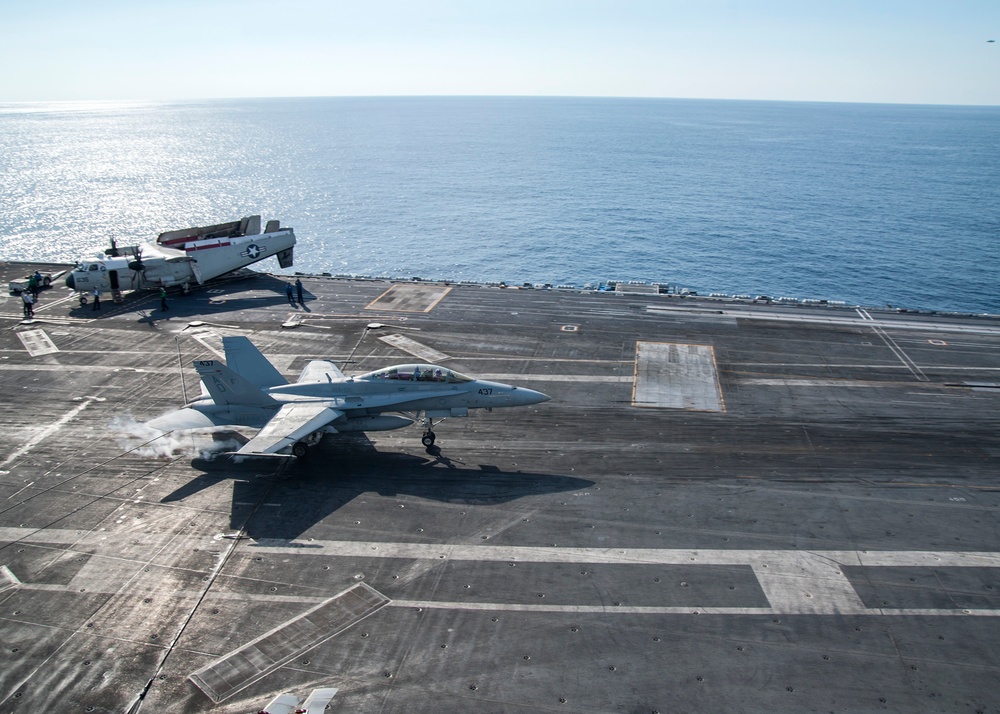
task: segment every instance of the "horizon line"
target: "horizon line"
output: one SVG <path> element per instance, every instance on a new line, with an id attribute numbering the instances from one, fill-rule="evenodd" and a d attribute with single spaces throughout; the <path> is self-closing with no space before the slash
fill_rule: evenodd
<path id="1" fill-rule="evenodd" d="M 660 101 L 750 102 L 796 104 L 830 104 L 886 106 L 932 106 L 936 107 L 993 108 L 1000 107 L 1000 103 L 993 104 L 899 101 L 877 101 L 724 97 L 640 96 L 620 95 L 528 94 L 333 94 L 329 95 L 273 95 L 245 96 L 241 95 L 204 97 L 142 98 L 103 98 L 0 100 L 0 106 L 92 104 L 106 103 L 115 104 L 160 104 L 244 100 L 248 101 L 271 100 L 320 99 L 540 99 L 581 99 L 604 100 Z"/>

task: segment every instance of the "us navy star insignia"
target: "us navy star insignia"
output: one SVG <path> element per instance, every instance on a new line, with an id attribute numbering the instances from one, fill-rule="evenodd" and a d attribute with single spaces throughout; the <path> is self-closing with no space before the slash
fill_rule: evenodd
<path id="1" fill-rule="evenodd" d="M 245 251 L 240 254 L 243 257 L 247 257 L 251 259 L 255 259 L 259 257 L 264 251 L 261 247 L 256 244 L 250 244 Z"/>

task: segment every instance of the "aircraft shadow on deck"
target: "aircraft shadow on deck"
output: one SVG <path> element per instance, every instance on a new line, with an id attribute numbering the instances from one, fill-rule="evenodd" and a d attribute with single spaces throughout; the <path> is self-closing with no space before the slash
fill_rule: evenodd
<path id="1" fill-rule="evenodd" d="M 287 305 L 290 310 L 300 310 L 306 312 L 311 312 L 307 304 L 316 298 L 307 290 L 303 290 L 303 303 L 297 303 L 297 294 L 293 294 L 294 304 L 289 303 L 286 288 L 288 284 L 294 285 L 294 279 L 283 279 L 267 274 L 252 274 L 255 291 L 272 291 L 273 295 L 253 297 L 236 297 L 243 292 L 240 286 L 242 278 L 238 277 L 202 286 L 191 295 L 197 296 L 207 289 L 221 291 L 209 295 L 213 298 L 206 308 L 203 302 L 194 303 L 187 309 L 182 302 L 186 297 L 176 296 L 178 307 L 188 312 L 219 314 L 235 311 L 241 311 L 263 307 Z"/>
<path id="2" fill-rule="evenodd" d="M 124 308 L 141 312 L 139 323 L 150 323 L 171 318 L 184 318 L 193 315 L 220 314 L 285 304 L 292 310 L 311 312 L 307 304 L 316 298 L 307 290 L 303 291 L 304 303 L 289 304 L 286 292 L 286 284 L 295 281 L 285 280 L 266 274 L 254 273 L 250 275 L 211 281 L 195 288 L 187 295 L 180 294 L 175 287 L 168 290 L 168 311 L 161 312 L 158 293 L 153 290 L 143 290 L 127 293 L 122 304 L 114 303 L 110 294 L 102 294 L 100 310 L 93 310 L 93 296 L 88 294 L 86 303 L 81 305 L 74 303 L 70 309 L 70 315 L 81 318 L 94 318 Z M 241 294 L 240 282 L 253 278 L 255 291 L 273 291 L 273 295 L 240 298 L 235 296 Z M 218 290 L 220 293 L 206 293 L 207 290 Z M 207 297 L 211 298 L 207 305 L 202 298 Z"/>
<path id="3" fill-rule="evenodd" d="M 175 502 L 225 481 L 233 481 L 230 528 L 254 539 L 294 539 L 364 493 L 376 493 L 384 497 L 404 496 L 475 507 L 507 503 L 530 496 L 581 490 L 594 485 L 593 481 L 562 475 L 503 470 L 491 465 L 469 465 L 448 457 L 446 451 L 435 448 L 425 455 L 378 451 L 365 434 L 347 434 L 325 439 L 306 457 L 286 465 L 272 459 L 247 459 L 239 463 L 224 455 L 213 459 L 196 458 L 191 465 L 203 473 L 165 497 L 162 502 Z M 223 431 L 216 437 L 219 441 L 239 435 Z"/>

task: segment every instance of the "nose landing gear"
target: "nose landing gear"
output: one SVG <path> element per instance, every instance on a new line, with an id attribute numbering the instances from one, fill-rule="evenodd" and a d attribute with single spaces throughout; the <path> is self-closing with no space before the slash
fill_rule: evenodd
<path id="1" fill-rule="evenodd" d="M 424 425 L 425 428 L 421 440 L 422 444 L 427 448 L 428 452 L 434 447 L 436 436 L 433 430 L 433 419 L 425 414 L 423 419 L 419 422 Z"/>

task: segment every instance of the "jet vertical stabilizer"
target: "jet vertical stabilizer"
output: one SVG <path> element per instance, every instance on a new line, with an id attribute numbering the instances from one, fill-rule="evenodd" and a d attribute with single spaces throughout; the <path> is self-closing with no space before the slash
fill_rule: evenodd
<path id="1" fill-rule="evenodd" d="M 240 222 L 240 232 L 244 235 L 257 235 L 261 233 L 261 215 L 245 216 Z"/>
<path id="2" fill-rule="evenodd" d="M 278 371 L 245 336 L 226 336 L 223 340 L 227 366 L 239 375 L 260 388 L 266 388 L 289 383 Z"/>
<path id="3" fill-rule="evenodd" d="M 260 407 L 278 407 L 279 403 L 250 381 L 238 374 L 218 360 L 198 360 L 193 363 L 204 385 L 216 405 L 230 405 Z"/>

